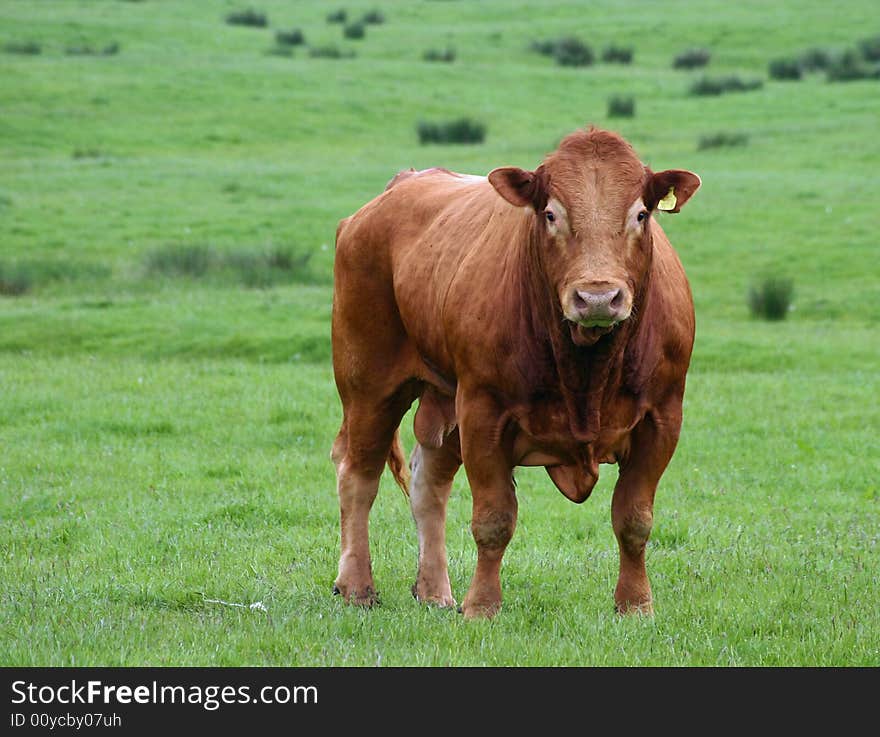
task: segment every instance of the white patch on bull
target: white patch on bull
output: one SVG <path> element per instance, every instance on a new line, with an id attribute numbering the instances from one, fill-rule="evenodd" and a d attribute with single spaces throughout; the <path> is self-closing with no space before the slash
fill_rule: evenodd
<path id="1" fill-rule="evenodd" d="M 546 207 L 541 215 L 544 219 L 550 236 L 555 238 L 559 234 L 570 234 L 570 229 L 567 212 L 563 205 L 558 199 L 551 197 L 548 201 Z"/>
<path id="2" fill-rule="evenodd" d="M 638 217 L 641 212 L 648 212 L 642 197 L 638 197 L 633 203 L 628 210 L 626 218 L 625 229 L 627 233 L 638 233 L 642 228 L 644 221 L 639 222 Z M 646 217 L 650 216 L 649 212 Z"/>

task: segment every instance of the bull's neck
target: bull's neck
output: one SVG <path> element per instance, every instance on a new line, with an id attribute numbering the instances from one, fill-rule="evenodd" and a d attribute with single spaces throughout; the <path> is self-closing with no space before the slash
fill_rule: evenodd
<path id="1" fill-rule="evenodd" d="M 576 346 L 572 340 L 569 326 L 563 315 L 555 290 L 547 278 L 542 258 L 542 245 L 533 228 L 522 252 L 518 271 L 522 280 L 519 291 L 522 296 L 519 304 L 521 347 L 518 357 L 519 371 L 524 380 L 524 400 L 529 404 L 553 395 L 561 395 L 568 415 L 570 430 L 575 440 L 584 443 L 592 443 L 599 435 L 603 401 L 609 386 L 617 386 L 623 377 L 626 347 L 639 332 L 641 315 L 649 290 L 650 266 L 635 295 L 631 317 L 591 346 Z"/>

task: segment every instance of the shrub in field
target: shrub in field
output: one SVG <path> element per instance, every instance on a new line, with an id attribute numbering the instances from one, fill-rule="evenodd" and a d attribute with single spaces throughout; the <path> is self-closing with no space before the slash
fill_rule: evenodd
<path id="1" fill-rule="evenodd" d="M 768 320 L 781 320 L 785 318 L 790 310 L 793 293 L 793 281 L 789 278 L 770 276 L 764 278 L 758 283 L 751 286 L 748 293 L 748 303 L 751 314 L 755 317 Z"/>
<path id="2" fill-rule="evenodd" d="M 858 53 L 852 50 L 847 50 L 827 68 L 826 72 L 828 81 L 835 82 L 841 82 L 876 78 L 880 78 L 880 67 L 870 65 L 864 61 Z"/>
<path id="3" fill-rule="evenodd" d="M 612 45 L 605 48 L 602 53 L 602 61 L 609 63 L 631 64 L 634 53 L 632 47 L 620 47 Z"/>
<path id="4" fill-rule="evenodd" d="M 762 80 L 758 79 L 744 80 L 735 74 L 730 76 L 713 78 L 709 77 L 702 77 L 694 82 L 689 89 L 690 94 L 696 96 L 715 96 L 720 95 L 726 92 L 741 92 L 753 90 L 761 88 L 763 84 Z"/>
<path id="5" fill-rule="evenodd" d="M 445 144 L 464 143 L 468 144 L 481 142 L 485 139 L 486 129 L 485 125 L 467 118 L 462 118 L 451 121 L 445 122 L 432 122 L 422 121 L 417 124 L 417 132 L 420 144 L 436 143 Z"/>
<path id="6" fill-rule="evenodd" d="M 347 18 L 347 11 L 344 9 L 338 9 L 340 10 L 333 11 L 327 14 L 326 19 L 327 22 L 333 24 L 341 24 L 346 22 Z"/>
<path id="7" fill-rule="evenodd" d="M 296 255 L 291 249 L 272 247 L 264 250 L 256 249 L 238 249 L 226 253 L 220 262 L 220 268 L 230 271 L 238 282 L 248 287 L 263 288 L 276 284 L 294 281 L 311 281 L 311 276 L 307 273 L 311 253 Z"/>
<path id="8" fill-rule="evenodd" d="M 774 79 L 781 80 L 800 80 L 802 77 L 802 68 L 800 62 L 794 59 L 780 58 L 771 61 L 768 66 L 769 76 Z"/>
<path id="9" fill-rule="evenodd" d="M 423 59 L 430 62 L 441 62 L 450 63 L 454 61 L 456 57 L 456 53 L 454 49 L 450 48 L 443 49 L 445 50 L 430 49 L 424 52 Z"/>
<path id="10" fill-rule="evenodd" d="M 311 47 L 309 50 L 309 55 L 314 58 L 325 58 L 334 59 L 353 58 L 356 53 L 352 50 L 343 50 L 333 45 L 317 47 Z"/>
<path id="11" fill-rule="evenodd" d="M 111 56 L 116 54 L 120 51 L 120 46 L 117 42 L 113 42 L 100 49 L 97 49 L 89 45 L 71 46 L 66 47 L 65 54 L 71 56 Z"/>
<path id="12" fill-rule="evenodd" d="M 9 267 L 0 262 L 0 296 L 20 296 L 31 290 L 32 286 L 32 280 L 29 274 L 20 268 Z"/>
<path id="13" fill-rule="evenodd" d="M 711 54 L 709 50 L 702 48 L 693 48 L 685 51 L 676 56 L 673 61 L 673 68 L 680 69 L 691 69 L 706 66 L 710 60 Z"/>
<path id="14" fill-rule="evenodd" d="M 608 117 L 634 117 L 635 113 L 635 102 L 633 97 L 612 96 L 608 102 Z"/>
<path id="15" fill-rule="evenodd" d="M 25 42 L 8 42 L 3 45 L 3 51 L 7 53 L 23 55 L 39 55 L 43 49 L 39 43 L 31 41 L 27 41 Z"/>
<path id="16" fill-rule="evenodd" d="M 347 38 L 357 40 L 365 38 L 366 28 L 362 22 L 354 22 L 356 23 L 347 24 L 344 28 L 343 34 Z"/>
<path id="17" fill-rule="evenodd" d="M 79 160 L 80 159 L 94 159 L 101 158 L 102 155 L 100 150 L 95 148 L 75 148 L 72 154 L 72 158 Z"/>
<path id="18" fill-rule="evenodd" d="M 553 52 L 553 56 L 557 64 L 564 66 L 587 66 L 592 64 L 594 60 L 594 55 L 592 50 L 589 46 L 579 39 L 575 37 L 563 37 L 557 41 Z"/>
<path id="19" fill-rule="evenodd" d="M 557 41 L 553 40 L 536 40 L 531 43 L 529 48 L 533 51 L 542 55 L 548 56 L 552 56 L 556 50 Z"/>
<path id="20" fill-rule="evenodd" d="M 230 12 L 225 18 L 226 24 L 255 27 L 265 27 L 269 24 L 266 14 L 251 8 L 243 10 Z"/>
<path id="21" fill-rule="evenodd" d="M 245 248 L 222 251 L 202 245 L 192 246 L 169 246 L 146 254 L 144 266 L 148 275 L 155 276 L 201 278 L 212 277 L 239 283 L 249 287 L 266 287 L 274 284 L 297 281 L 314 281 L 308 269 L 311 253 L 297 254 L 288 247 L 275 247 L 250 249 Z"/>
<path id="22" fill-rule="evenodd" d="M 705 135 L 700 137 L 697 146 L 698 150 L 729 147 L 737 147 L 746 145 L 748 141 L 748 135 L 741 133 L 734 133 L 721 132 L 713 134 Z"/>
<path id="23" fill-rule="evenodd" d="M 803 52 L 799 59 L 800 66 L 805 71 L 809 72 L 827 69 L 832 62 L 833 56 L 829 51 L 818 47 L 813 47 Z"/>
<path id="24" fill-rule="evenodd" d="M 858 45 L 862 55 L 866 60 L 873 61 L 880 61 L 880 36 L 876 36 L 860 41 Z"/>
<path id="25" fill-rule="evenodd" d="M 208 247 L 201 245 L 190 246 L 172 245 L 146 253 L 145 262 L 146 271 L 152 275 L 202 277 L 214 263 L 214 255 Z"/>
<path id="26" fill-rule="evenodd" d="M 280 46 L 293 46 L 305 44 L 305 37 L 301 29 L 297 28 L 286 31 L 280 30 L 276 32 L 275 37 L 276 43 Z"/>
<path id="27" fill-rule="evenodd" d="M 385 16 L 380 10 L 373 10 L 364 14 L 361 20 L 363 24 L 378 25 L 385 23 Z"/>

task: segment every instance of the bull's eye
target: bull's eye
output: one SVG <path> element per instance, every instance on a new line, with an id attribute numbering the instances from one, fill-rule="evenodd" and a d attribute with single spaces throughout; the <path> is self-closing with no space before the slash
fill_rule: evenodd
<path id="1" fill-rule="evenodd" d="M 649 214 L 647 210 L 643 210 L 638 213 L 637 219 L 639 223 L 640 223 L 644 222 L 647 218 Z"/>
<path id="2" fill-rule="evenodd" d="M 545 216 L 548 223 L 554 223 L 556 219 L 555 215 L 552 211 L 548 210 L 546 211 L 545 212 Z"/>

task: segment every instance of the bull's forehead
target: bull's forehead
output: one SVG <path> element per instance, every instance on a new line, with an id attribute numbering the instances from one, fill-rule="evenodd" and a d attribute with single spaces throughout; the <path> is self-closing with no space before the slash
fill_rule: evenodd
<path id="1" fill-rule="evenodd" d="M 550 176 L 551 193 L 565 205 L 573 231 L 594 232 L 599 230 L 617 232 L 630 209 L 643 193 L 647 171 L 630 145 L 618 136 L 609 132 L 592 130 L 577 132 L 564 139 L 557 150 L 545 159 L 544 165 Z"/>

